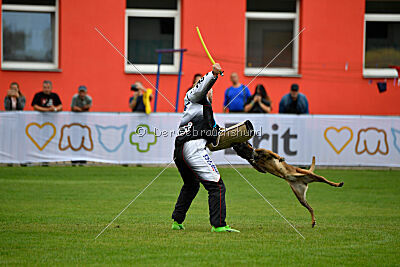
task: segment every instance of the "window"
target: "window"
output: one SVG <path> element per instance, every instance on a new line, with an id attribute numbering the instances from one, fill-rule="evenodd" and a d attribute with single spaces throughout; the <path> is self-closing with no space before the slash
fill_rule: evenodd
<path id="1" fill-rule="evenodd" d="M 265 0 L 247 0 L 246 23 L 247 32 L 246 33 L 246 60 L 245 75 L 255 75 L 271 60 L 279 53 L 281 49 L 291 41 L 298 33 L 298 11 L 298 0 L 283 0 L 279 1 Z M 271 76 L 298 76 L 298 38 L 293 43 L 282 52 L 260 75 Z"/>
<path id="2" fill-rule="evenodd" d="M 159 49 L 180 48 L 180 0 L 127 0 L 126 19 L 126 47 L 125 52 L 129 61 L 137 66 L 139 70 L 145 73 L 157 73 L 158 54 L 154 50 Z M 164 53 L 162 56 L 161 73 L 178 73 L 179 53 Z M 137 70 L 127 62 L 125 62 L 125 71 L 128 73 L 137 73 Z"/>
<path id="3" fill-rule="evenodd" d="M 364 44 L 364 68 L 363 73 L 364 77 L 385 77 L 389 78 L 398 77 L 397 71 L 389 66 L 400 66 L 400 1 L 389 1 L 367 0 L 366 4 Z"/>
<path id="4" fill-rule="evenodd" d="M 57 0 L 2 0 L 2 24 L 1 63 L 2 69 L 29 70 L 54 70 L 58 68 L 58 23 Z"/>

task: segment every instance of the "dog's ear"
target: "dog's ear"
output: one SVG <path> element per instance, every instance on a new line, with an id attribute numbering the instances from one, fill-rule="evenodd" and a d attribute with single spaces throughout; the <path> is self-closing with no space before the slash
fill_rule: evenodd
<path id="1" fill-rule="evenodd" d="M 249 148 L 251 149 L 255 149 L 254 148 L 247 140 L 244 144 Z"/>

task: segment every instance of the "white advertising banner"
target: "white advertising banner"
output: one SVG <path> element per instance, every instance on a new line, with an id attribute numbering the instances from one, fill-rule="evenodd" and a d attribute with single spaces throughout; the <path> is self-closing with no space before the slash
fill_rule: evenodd
<path id="1" fill-rule="evenodd" d="M 149 115 L 126 113 L 77 113 L 1 112 L 0 117 L 0 163 L 19 163 L 65 161 L 82 160 L 121 164 L 128 163 L 169 163 L 173 158 L 174 141 L 182 113 L 157 113 Z M 276 152 L 286 158 L 287 162 L 300 165 L 307 165 L 311 163 L 312 156 L 316 156 L 317 165 L 346 166 L 383 166 L 400 167 L 400 117 L 386 116 L 345 116 L 311 115 L 304 116 L 290 115 L 238 114 L 215 114 L 216 120 L 223 128 L 248 119 L 254 124 L 255 136 L 249 141 L 256 147 L 262 147 Z M 232 149 L 210 153 L 216 164 L 227 164 L 227 158 L 231 163 L 242 164 L 247 162 L 237 156 Z"/>

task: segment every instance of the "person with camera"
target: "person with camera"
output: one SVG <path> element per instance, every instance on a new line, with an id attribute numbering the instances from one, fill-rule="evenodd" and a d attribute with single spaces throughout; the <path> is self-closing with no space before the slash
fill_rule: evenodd
<path id="1" fill-rule="evenodd" d="M 144 94 L 148 93 L 148 91 L 143 85 L 141 82 L 138 81 L 131 85 L 131 90 L 133 93 L 129 100 L 129 107 L 132 111 L 133 112 L 146 112 L 146 99 L 144 98 Z M 151 92 L 148 97 L 150 102 L 152 98 L 152 96 Z"/>
<path id="2" fill-rule="evenodd" d="M 250 113 L 270 113 L 272 109 L 271 106 L 271 101 L 263 85 L 259 83 L 256 87 L 255 92 L 251 97 L 249 97 L 244 107 L 244 111 Z"/>
<path id="3" fill-rule="evenodd" d="M 4 106 L 6 111 L 8 111 L 23 110 L 25 105 L 26 100 L 24 95 L 20 91 L 18 83 L 14 82 L 12 82 L 7 93 L 7 95 L 4 100 Z"/>

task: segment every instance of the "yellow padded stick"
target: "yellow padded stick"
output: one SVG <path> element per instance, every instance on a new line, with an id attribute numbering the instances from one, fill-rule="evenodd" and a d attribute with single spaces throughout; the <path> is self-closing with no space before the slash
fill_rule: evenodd
<path id="1" fill-rule="evenodd" d="M 206 53 L 209 59 L 214 66 L 215 62 L 208 50 L 203 39 L 199 29 L 196 25 L 196 28 L 199 38 Z M 223 71 L 220 72 L 221 76 L 223 76 Z"/>

